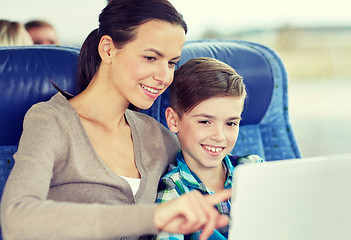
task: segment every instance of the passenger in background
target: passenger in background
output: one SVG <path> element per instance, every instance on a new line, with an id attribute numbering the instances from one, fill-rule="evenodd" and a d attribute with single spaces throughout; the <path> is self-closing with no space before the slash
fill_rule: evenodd
<path id="1" fill-rule="evenodd" d="M 57 34 L 53 26 L 49 23 L 45 21 L 41 20 L 32 20 L 34 21 L 27 22 L 25 25 L 26 30 L 28 31 L 33 40 L 34 44 L 49 45 L 55 45 L 59 44 Z"/>
<path id="2" fill-rule="evenodd" d="M 262 158 L 256 155 L 251 155 L 240 157 L 229 156 L 236 142 L 239 131 L 239 125 L 246 96 L 245 85 L 241 76 L 237 74 L 235 70 L 228 65 L 213 58 L 204 57 L 192 59 L 181 66 L 175 73 L 174 80 L 170 87 L 170 106 L 166 110 L 166 118 L 169 129 L 177 135 L 182 150 L 176 154 L 177 163 L 171 165 L 171 170 L 160 180 L 157 202 L 162 203 L 177 198 L 181 195 L 197 189 L 204 195 L 212 194 L 232 187 L 232 179 L 235 163 L 262 162 Z M 161 232 L 156 239 L 199 239 L 201 232 L 184 235 Z M 228 225 L 213 232 L 211 240 L 228 238 Z M 231 203 L 227 200 L 216 205 L 217 210 L 222 214 L 229 216 Z"/>
<path id="3" fill-rule="evenodd" d="M 14 21 L 4 20 L 6 19 L 1 19 L 0 22 L 0 46 L 15 46 L 30 45 L 34 44 L 30 36 L 26 30 L 22 23 Z"/>

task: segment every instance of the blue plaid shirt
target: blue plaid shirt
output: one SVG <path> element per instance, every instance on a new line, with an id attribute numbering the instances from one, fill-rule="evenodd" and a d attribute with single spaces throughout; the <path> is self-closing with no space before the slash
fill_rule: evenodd
<path id="1" fill-rule="evenodd" d="M 206 187 L 196 175 L 195 173 L 190 170 L 184 160 L 181 151 L 176 155 L 177 163 L 170 166 L 170 171 L 163 176 L 159 184 L 158 193 L 156 202 L 160 203 L 174 199 L 185 193 L 195 190 L 199 191 L 203 194 L 213 194 L 214 192 L 210 189 Z M 224 189 L 229 189 L 232 185 L 234 167 L 232 163 L 236 164 L 252 162 L 261 162 L 264 160 L 256 155 L 251 155 L 244 157 L 233 157 L 232 159 L 229 155 L 224 158 L 222 162 L 226 172 L 226 180 L 224 185 Z M 157 239 L 172 239 L 176 240 L 181 239 L 198 239 L 201 232 L 198 232 L 187 235 L 173 234 L 162 232 L 157 236 Z M 216 230 L 210 239 L 228 239 L 228 226 L 223 228 Z M 229 216 L 230 212 L 230 200 L 220 203 L 215 206 L 220 213 Z"/>

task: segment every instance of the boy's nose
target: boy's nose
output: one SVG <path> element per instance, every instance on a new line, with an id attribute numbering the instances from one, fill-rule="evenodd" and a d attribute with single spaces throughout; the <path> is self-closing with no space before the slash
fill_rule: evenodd
<path id="1" fill-rule="evenodd" d="M 223 127 L 217 126 L 214 129 L 213 133 L 212 131 L 211 139 L 217 141 L 221 141 L 225 139 L 225 136 Z"/>

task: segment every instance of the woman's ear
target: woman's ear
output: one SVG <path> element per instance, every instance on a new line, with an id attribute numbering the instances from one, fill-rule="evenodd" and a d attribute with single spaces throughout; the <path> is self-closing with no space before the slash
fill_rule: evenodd
<path id="1" fill-rule="evenodd" d="M 178 123 L 179 119 L 178 115 L 174 110 L 173 108 L 169 107 L 168 107 L 165 112 L 165 116 L 166 118 L 167 124 L 171 132 L 176 133 L 178 133 L 179 132 L 178 127 Z"/>
<path id="2" fill-rule="evenodd" d="M 111 37 L 107 35 L 105 35 L 101 37 L 98 47 L 99 54 L 103 62 L 107 63 L 108 64 L 112 62 L 112 58 L 111 60 L 112 54 L 112 50 L 115 49 L 114 43 Z"/>

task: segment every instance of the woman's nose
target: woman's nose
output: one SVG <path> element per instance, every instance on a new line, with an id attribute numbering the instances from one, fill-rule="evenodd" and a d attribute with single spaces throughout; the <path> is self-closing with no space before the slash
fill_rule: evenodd
<path id="1" fill-rule="evenodd" d="M 160 64 L 157 69 L 153 77 L 156 80 L 161 82 L 165 85 L 171 84 L 170 83 L 172 79 L 173 73 L 173 69 L 170 69 L 167 62 L 167 64 Z"/>

